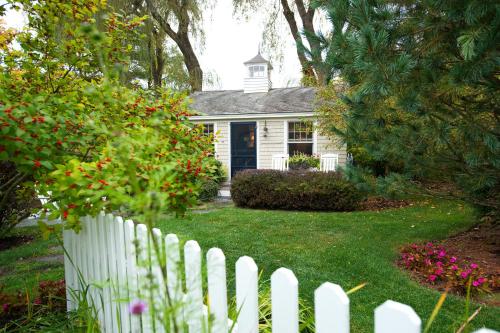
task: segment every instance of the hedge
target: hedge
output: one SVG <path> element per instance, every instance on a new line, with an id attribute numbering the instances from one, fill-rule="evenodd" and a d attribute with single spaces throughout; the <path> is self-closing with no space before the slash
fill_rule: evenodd
<path id="1" fill-rule="evenodd" d="M 353 185 L 343 178 L 341 174 L 333 172 L 295 171 L 259 170 L 246 170 L 238 173 L 232 180 L 231 187 L 232 199 L 236 205 L 240 207 L 270 209 L 297 210 L 338 211 L 351 211 L 356 209 L 362 198 L 361 194 Z"/>

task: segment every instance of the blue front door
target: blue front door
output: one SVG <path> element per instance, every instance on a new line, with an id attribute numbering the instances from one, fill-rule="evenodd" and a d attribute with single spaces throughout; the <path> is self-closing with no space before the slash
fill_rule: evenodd
<path id="1" fill-rule="evenodd" d="M 235 123 L 231 123 L 231 178 L 239 171 L 247 169 L 257 169 L 257 149 L 256 122 L 239 122 Z"/>

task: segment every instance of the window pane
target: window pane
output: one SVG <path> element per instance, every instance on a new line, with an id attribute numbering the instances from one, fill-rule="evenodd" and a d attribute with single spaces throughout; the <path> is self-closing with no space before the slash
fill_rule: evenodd
<path id="1" fill-rule="evenodd" d="M 288 145 L 289 155 L 292 156 L 297 155 L 295 154 L 302 153 L 308 155 L 312 155 L 313 151 L 313 144 L 311 143 L 289 143 Z"/>
<path id="2" fill-rule="evenodd" d="M 300 142 L 313 142 L 313 131 L 311 122 L 288 122 L 288 137 L 289 141 Z"/>

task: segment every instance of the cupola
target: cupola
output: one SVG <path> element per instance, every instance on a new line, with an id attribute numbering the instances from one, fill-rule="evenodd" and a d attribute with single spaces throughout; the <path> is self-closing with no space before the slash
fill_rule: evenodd
<path id="1" fill-rule="evenodd" d="M 259 53 L 253 58 L 243 63 L 246 68 L 244 82 L 244 93 L 262 93 L 268 92 L 271 88 L 272 84 L 270 78 L 270 71 L 273 69 L 269 61 L 262 57 L 259 50 Z"/>

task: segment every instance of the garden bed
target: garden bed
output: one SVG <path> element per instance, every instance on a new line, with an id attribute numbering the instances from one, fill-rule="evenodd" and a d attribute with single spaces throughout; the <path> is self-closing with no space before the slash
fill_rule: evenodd
<path id="1" fill-rule="evenodd" d="M 411 275 L 421 283 L 436 290 L 443 291 L 448 289 L 463 296 L 467 294 L 467 283 L 471 284 L 472 295 L 476 300 L 493 305 L 500 306 L 500 226 L 488 223 L 484 223 L 439 242 L 430 242 L 425 245 L 413 245 L 403 248 L 401 257 L 398 263 L 402 268 L 410 271 Z M 435 255 L 442 250 L 442 255 Z M 457 268 L 449 269 L 456 264 Z M 414 263 L 420 260 L 420 264 Z M 488 293 L 480 292 L 476 291 L 485 291 Z"/>

